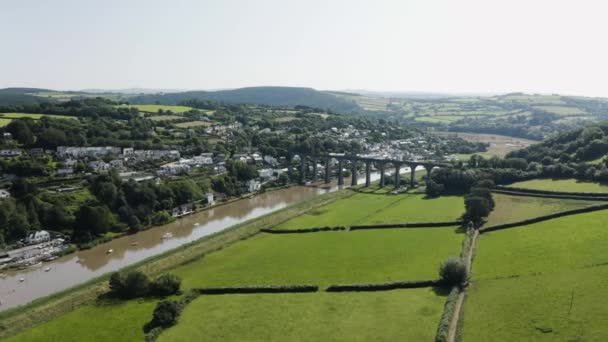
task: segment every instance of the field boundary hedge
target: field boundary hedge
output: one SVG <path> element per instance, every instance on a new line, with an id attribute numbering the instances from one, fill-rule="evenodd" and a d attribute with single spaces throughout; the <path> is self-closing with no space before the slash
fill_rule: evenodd
<path id="1" fill-rule="evenodd" d="M 441 317 L 437 330 L 435 341 L 438 342 L 447 342 L 449 338 L 449 334 L 450 326 L 454 317 L 456 313 L 456 308 L 459 297 L 461 291 L 458 286 L 454 286 L 451 290 L 448 296 L 444 305 L 444 310 Z"/>
<path id="2" fill-rule="evenodd" d="M 608 209 L 608 204 L 603 204 L 601 205 L 596 205 L 588 207 L 569 210 L 541 216 L 530 219 L 515 222 L 504 224 L 497 225 L 482 229 L 478 233 L 482 234 L 494 231 L 505 229 L 532 224 L 557 218 L 579 214 Z"/>
<path id="3" fill-rule="evenodd" d="M 350 230 L 380 229 L 401 228 L 436 228 L 443 227 L 458 226 L 462 225 L 463 221 L 450 221 L 448 222 L 433 222 L 411 223 L 382 224 L 362 225 L 356 225 L 350 226 Z"/>
<path id="4" fill-rule="evenodd" d="M 290 234 L 313 233 L 320 232 L 343 231 L 363 230 L 380 229 L 407 228 L 435 228 L 461 226 L 464 223 L 461 221 L 451 221 L 447 222 L 432 222 L 410 223 L 399 223 L 381 224 L 359 225 L 355 225 L 348 227 L 341 226 L 329 227 L 320 227 L 296 229 L 261 229 L 260 232 L 272 234 Z"/>
<path id="5" fill-rule="evenodd" d="M 200 288 L 196 289 L 197 293 L 204 295 L 213 295 L 236 294 L 248 294 L 271 293 L 310 293 L 319 291 L 319 286 L 306 284 L 308 285 L 281 285 L 259 286 L 228 287 L 204 288 Z"/>
<path id="6" fill-rule="evenodd" d="M 385 283 L 340 284 L 331 285 L 324 291 L 328 292 L 362 292 L 385 291 L 397 289 L 419 288 L 439 286 L 439 280 L 416 280 L 414 281 L 391 282 Z"/>
<path id="7" fill-rule="evenodd" d="M 291 234 L 314 233 L 319 232 L 340 231 L 344 231 L 348 228 L 340 226 L 335 227 L 318 227 L 314 228 L 292 229 L 262 229 L 259 231 L 263 233 L 278 234 Z"/>
<path id="8" fill-rule="evenodd" d="M 534 193 L 528 192 L 510 191 L 497 189 L 493 189 L 492 192 L 494 193 L 507 195 L 518 196 L 545 198 L 564 199 L 581 200 L 604 201 L 608 201 L 608 197 L 581 196 L 579 195 L 567 195 L 544 193 Z"/>
<path id="9" fill-rule="evenodd" d="M 575 192 L 555 191 L 535 189 L 523 188 L 516 187 L 502 186 L 497 185 L 493 187 L 496 189 L 506 191 L 524 192 L 531 193 L 539 194 L 558 195 L 572 195 L 576 196 L 597 197 L 608 197 L 608 193 L 594 192 Z"/>

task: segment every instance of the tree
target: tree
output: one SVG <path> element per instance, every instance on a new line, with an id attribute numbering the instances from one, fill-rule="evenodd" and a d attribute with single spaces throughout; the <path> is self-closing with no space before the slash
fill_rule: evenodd
<path id="1" fill-rule="evenodd" d="M 119 272 L 112 274 L 109 281 L 109 285 L 112 292 L 116 297 L 127 299 L 136 298 L 147 296 L 150 292 L 150 281 L 149 277 L 140 271 L 133 271 L 126 274 L 120 273 Z"/>
<path id="2" fill-rule="evenodd" d="M 34 135 L 31 130 L 25 119 L 17 119 L 12 121 L 7 125 L 6 130 L 12 134 L 13 138 L 17 140 L 20 143 L 26 145 L 30 145 L 34 143 Z"/>
<path id="3" fill-rule="evenodd" d="M 441 184 L 437 183 L 430 179 L 429 179 L 426 184 L 426 190 L 425 190 L 428 197 L 436 197 L 440 196 L 443 192 L 445 187 Z"/>
<path id="4" fill-rule="evenodd" d="M 151 286 L 151 294 L 158 296 L 166 296 L 175 294 L 179 291 L 181 284 L 181 279 L 175 275 L 169 274 L 164 274 L 155 279 Z"/>
<path id="5" fill-rule="evenodd" d="M 482 219 L 488 216 L 490 212 L 490 204 L 487 198 L 475 196 L 465 196 L 465 214 L 463 215 L 463 219 L 474 222 L 476 224 L 481 223 Z"/>
<path id="6" fill-rule="evenodd" d="M 466 266 L 462 259 L 458 257 L 450 257 L 441 264 L 439 273 L 441 282 L 442 283 L 447 286 L 460 286 L 466 282 L 467 276 Z"/>
<path id="7" fill-rule="evenodd" d="M 38 140 L 36 144 L 37 145 L 44 148 L 55 148 L 59 146 L 65 145 L 67 140 L 66 135 L 63 131 L 52 127 L 43 131 L 39 136 Z"/>
<path id="8" fill-rule="evenodd" d="M 173 325 L 176 321 L 180 313 L 181 309 L 178 303 L 174 301 L 168 300 L 164 300 L 159 302 L 154 310 L 153 314 L 153 318 L 151 324 L 152 327 L 167 327 Z"/>
<path id="9" fill-rule="evenodd" d="M 76 216 L 74 224 L 74 232 L 73 234 L 76 241 L 88 241 L 94 236 L 103 234 L 109 231 L 111 227 L 111 214 L 106 206 L 92 206 L 88 204 L 85 204 L 80 207 L 75 216 Z"/>

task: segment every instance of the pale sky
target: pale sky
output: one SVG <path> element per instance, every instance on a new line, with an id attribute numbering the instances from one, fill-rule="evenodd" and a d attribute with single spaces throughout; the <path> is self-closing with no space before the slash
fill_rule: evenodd
<path id="1" fill-rule="evenodd" d="M 105 88 L 153 88 L 210 89 L 265 85 L 306 86 L 322 89 L 360 89 L 393 91 L 504 92 L 516 91 L 557 93 L 608 97 L 608 19 L 608 1 L 518 0 L 375 0 L 371 1 L 341 0 L 163 0 L 0 0 L 0 87 L 21 86 L 61 89 Z"/>

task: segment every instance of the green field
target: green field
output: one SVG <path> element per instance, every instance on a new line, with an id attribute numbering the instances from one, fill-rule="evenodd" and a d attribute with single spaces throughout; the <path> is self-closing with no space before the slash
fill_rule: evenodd
<path id="1" fill-rule="evenodd" d="M 530 181 L 517 182 L 510 185 L 512 187 L 522 188 L 551 191 L 572 192 L 608 192 L 608 185 L 602 185 L 598 183 L 586 182 L 581 182 L 574 179 L 561 179 L 557 180 L 547 179 L 535 179 Z"/>
<path id="2" fill-rule="evenodd" d="M 164 121 L 168 121 L 183 120 L 184 118 L 183 116 L 173 115 L 158 115 L 156 116 L 151 116 L 147 118 L 150 119 L 150 120 L 159 122 Z"/>
<path id="3" fill-rule="evenodd" d="M 548 112 L 553 113 L 559 115 L 582 115 L 586 114 L 586 112 L 576 107 L 560 106 L 535 106 L 535 108 L 538 108 Z"/>
<path id="4" fill-rule="evenodd" d="M 4 127 L 8 125 L 12 120 L 13 119 L 10 119 L 0 118 L 0 127 Z"/>
<path id="5" fill-rule="evenodd" d="M 608 321 L 608 308 L 602 299 L 608 294 L 608 266 L 600 266 L 560 272 L 560 268 L 551 268 L 552 274 L 532 275 L 503 279 L 474 281 L 469 291 L 464 309 L 464 341 L 478 342 L 497 341 L 608 341 L 608 331 L 605 326 Z M 544 258 L 551 258 L 554 254 L 547 254 Z"/>
<path id="6" fill-rule="evenodd" d="M 163 332 L 159 341 L 354 341 L 432 341 L 443 309 L 445 297 L 438 295 L 431 288 L 363 293 L 326 293 L 300 294 L 208 296 L 200 297 L 187 307 L 180 318 L 178 325 Z"/>
<path id="7" fill-rule="evenodd" d="M 311 211 L 279 225 L 278 228 L 304 228 L 330 226 L 348 226 L 358 224 L 396 223 L 453 221 L 458 219 L 464 211 L 464 203 L 462 197 L 449 197 L 445 196 L 433 199 L 426 199 L 423 194 L 382 195 L 372 194 L 357 194 L 348 198 Z"/>
<path id="8" fill-rule="evenodd" d="M 58 119 L 68 119 L 77 120 L 77 118 L 73 116 L 56 115 L 46 114 L 24 113 L 0 113 L 0 118 L 8 118 L 12 119 L 19 118 L 30 118 L 35 120 L 39 120 L 42 117 L 48 117 Z"/>
<path id="9" fill-rule="evenodd" d="M 212 254 L 198 261 L 188 264 L 171 271 L 183 279 L 183 284 L 187 288 L 226 286 L 315 284 L 323 287 L 339 283 L 372 283 L 392 281 L 431 279 L 437 279 L 439 265 L 448 255 L 459 255 L 463 235 L 456 233 L 456 227 L 430 229 L 395 229 L 343 232 L 333 232 L 298 234 L 261 234 Z"/>
<path id="10" fill-rule="evenodd" d="M 132 107 L 137 108 L 140 112 L 154 113 L 158 113 L 159 110 L 167 111 L 171 111 L 174 113 L 181 113 L 189 111 L 193 109 L 193 108 L 185 106 L 169 105 L 123 105 L 119 107 Z"/>
<path id="11" fill-rule="evenodd" d="M 484 226 L 487 227 L 495 225 L 520 221 L 561 211 L 569 210 L 599 204 L 598 202 L 579 200 L 559 199 L 518 196 L 512 196 L 501 194 L 493 194 L 493 198 L 495 202 L 495 208 L 490 214 Z"/>
<path id="12" fill-rule="evenodd" d="M 504 278 L 505 277 L 554 272 L 556 270 L 566 270 L 592 266 L 597 264 L 608 263 L 608 230 L 605 223 L 608 218 L 608 211 L 598 211 L 590 213 L 580 214 L 542 222 L 530 225 L 482 234 L 478 242 L 473 271 L 474 279 Z"/>
<path id="13" fill-rule="evenodd" d="M 20 334 L 5 340 L 13 342 L 20 341 L 28 342 L 35 341 L 73 341 L 77 342 L 84 341 L 142 341 L 144 336 L 143 327 L 151 318 L 157 300 L 132 300 L 113 304 L 87 305 L 76 309 L 45 324 L 35 327 Z"/>
<path id="14" fill-rule="evenodd" d="M 213 125 L 213 123 L 206 121 L 189 121 L 191 122 L 187 122 L 179 123 L 175 124 L 176 127 L 185 128 L 201 127 L 205 127 Z"/>

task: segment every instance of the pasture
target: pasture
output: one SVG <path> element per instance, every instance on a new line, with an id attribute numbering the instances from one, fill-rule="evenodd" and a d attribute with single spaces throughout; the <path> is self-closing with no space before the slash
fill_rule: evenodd
<path id="1" fill-rule="evenodd" d="M 131 300 L 123 302 L 96 304 L 91 304 L 80 307 L 69 313 L 58 317 L 50 321 L 7 339 L 5 341 L 15 342 L 22 341 L 33 342 L 38 341 L 42 342 L 53 341 L 139 341 L 143 340 L 144 334 L 142 327 L 151 319 L 157 300 Z"/>
<path id="2" fill-rule="evenodd" d="M 203 127 L 207 127 L 213 125 L 213 123 L 206 121 L 191 121 L 187 122 L 184 122 L 175 124 L 176 127 L 185 128 Z"/>
<path id="3" fill-rule="evenodd" d="M 487 152 L 484 153 L 484 157 L 490 157 L 495 155 L 500 157 L 504 157 L 508 153 L 512 151 L 527 147 L 537 142 L 535 141 L 526 139 L 492 134 L 470 133 L 442 132 L 435 132 L 435 134 L 442 136 L 452 136 L 459 137 L 467 141 L 488 143 L 490 145 Z"/>
<path id="4" fill-rule="evenodd" d="M 535 179 L 521 182 L 517 182 L 510 185 L 512 187 L 521 188 L 550 191 L 573 192 L 608 192 L 608 185 L 603 185 L 599 183 L 587 182 L 583 182 L 573 179 Z"/>
<path id="5" fill-rule="evenodd" d="M 173 115 L 157 115 L 155 116 L 151 116 L 147 118 L 151 120 L 157 122 L 168 121 L 183 120 L 184 118 L 183 116 Z"/>
<path id="6" fill-rule="evenodd" d="M 363 194 L 359 193 L 346 199 L 321 207 L 312 210 L 277 226 L 279 228 L 305 228 L 329 226 L 349 226 L 359 224 L 397 223 L 418 222 L 429 222 L 452 221 L 457 220 L 464 211 L 464 203 L 462 197 L 450 197 L 444 196 L 433 199 L 428 199 L 422 194 L 379 195 L 375 194 Z"/>
<path id="7" fill-rule="evenodd" d="M 240 340 L 255 341 L 335 341 L 339 340 L 358 341 L 432 341 L 443 309 L 445 297 L 437 294 L 430 288 L 361 293 L 329 293 L 258 295 L 202 296 L 190 304 L 184 311 L 177 325 L 163 332 L 159 338 L 160 342 L 175 341 L 236 341 Z"/>
<path id="8" fill-rule="evenodd" d="M 585 207 L 592 205 L 599 204 L 599 202 L 581 200 L 559 199 L 518 196 L 512 196 L 501 194 L 493 194 L 493 198 L 495 202 L 495 208 L 490 214 L 484 226 L 487 227 L 524 220 L 557 212 Z"/>
<path id="9" fill-rule="evenodd" d="M 456 227 L 423 228 L 330 232 L 299 234 L 260 234 L 211 254 L 199 260 L 174 269 L 172 273 L 181 277 L 185 288 L 258 285 L 281 285 L 314 284 L 324 287 L 334 284 L 345 283 L 373 283 L 410 280 L 438 279 L 438 266 L 448 255 L 459 255 L 463 235 L 456 232 Z"/>
<path id="10" fill-rule="evenodd" d="M 574 270 L 563 270 L 559 267 L 551 269 L 549 274 L 524 276 L 505 279 L 492 279 L 475 281 L 470 288 L 464 308 L 463 340 L 472 342 L 503 341 L 608 341 L 608 331 L 605 326 L 608 319 L 608 308 L 602 299 L 608 292 L 608 265 Z M 554 255 L 545 255 L 546 260 Z"/>
<path id="11" fill-rule="evenodd" d="M 552 273 L 558 270 L 564 272 L 575 269 L 608 263 L 608 229 L 604 226 L 608 216 L 608 211 L 603 210 L 594 212 L 564 217 L 524 226 L 482 234 L 478 241 L 473 271 L 474 280 Z"/>
<path id="12" fill-rule="evenodd" d="M 30 118 L 34 120 L 38 120 L 43 117 L 47 117 L 57 119 L 66 119 L 77 120 L 77 117 L 72 116 L 56 115 L 47 114 L 25 113 L 0 113 L 0 118 L 7 119 L 26 118 Z"/>
<path id="13" fill-rule="evenodd" d="M 192 107 L 172 105 L 155 105 L 147 104 L 145 105 L 122 105 L 117 107 L 137 108 L 140 112 L 153 113 L 157 113 L 161 110 L 167 112 L 165 111 L 170 111 L 174 113 L 183 113 L 194 109 Z"/>

